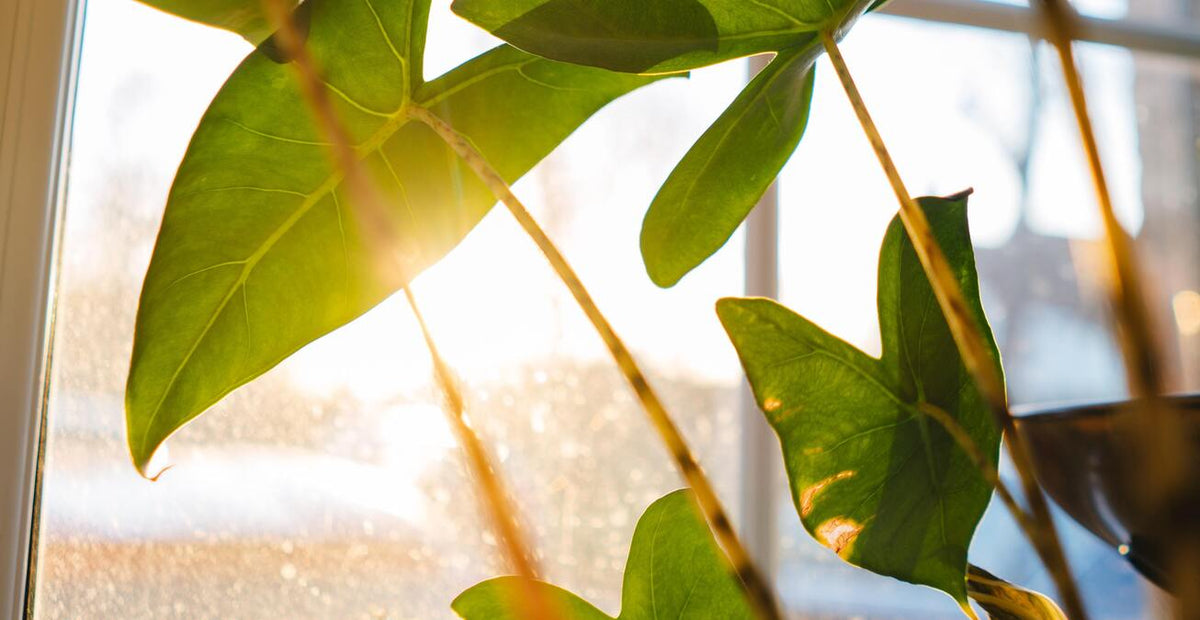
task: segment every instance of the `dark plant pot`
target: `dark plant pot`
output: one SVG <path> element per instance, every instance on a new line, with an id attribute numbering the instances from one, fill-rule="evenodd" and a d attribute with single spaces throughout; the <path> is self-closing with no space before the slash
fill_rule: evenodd
<path id="1" fill-rule="evenodd" d="M 1134 410 L 1129 402 L 1094 404 L 1035 411 L 1017 418 L 1018 432 L 1027 438 L 1039 481 L 1056 503 L 1088 530 L 1117 549 L 1143 576 L 1170 591 L 1168 554 L 1178 543 L 1181 530 L 1194 540 L 1200 535 L 1200 453 L 1200 395 L 1170 397 L 1169 401 L 1181 411 L 1187 448 L 1184 457 L 1188 471 L 1184 488 L 1178 490 L 1166 510 L 1151 511 L 1145 508 L 1138 491 L 1145 487 L 1147 474 L 1138 459 L 1129 425 L 1138 423 L 1140 412 Z"/>

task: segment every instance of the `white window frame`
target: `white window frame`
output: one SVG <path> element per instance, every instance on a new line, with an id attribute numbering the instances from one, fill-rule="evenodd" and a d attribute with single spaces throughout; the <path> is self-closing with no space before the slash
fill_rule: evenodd
<path id="1" fill-rule="evenodd" d="M 70 107 L 74 90 L 78 38 L 76 0 L 0 0 L 0 618 L 24 618 L 34 519 L 34 501 L 48 341 L 58 215 L 60 209 Z"/>
<path id="2" fill-rule="evenodd" d="M 79 50 L 81 0 L 0 0 L 0 620 L 25 619 L 36 517 L 35 501 L 53 306 L 57 241 Z M 768 574 L 776 567 L 776 517 L 780 484 L 778 447 L 747 390 L 742 399 L 741 475 L 746 482 L 738 504 L 739 524 L 751 551 Z M 1036 12 L 1026 8 L 973 0 L 895 0 L 881 11 L 886 14 L 1039 36 Z M 1084 18 L 1079 36 L 1084 40 L 1200 61 L 1200 33 L 1168 25 Z M 778 194 L 773 186 L 749 219 L 746 229 L 745 294 L 775 297 L 778 292 Z"/>

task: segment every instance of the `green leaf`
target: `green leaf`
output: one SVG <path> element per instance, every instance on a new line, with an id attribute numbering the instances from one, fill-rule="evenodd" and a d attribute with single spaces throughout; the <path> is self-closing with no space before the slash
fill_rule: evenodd
<path id="1" fill-rule="evenodd" d="M 818 32 L 827 31 L 837 38 L 844 36 L 859 16 L 881 0 L 453 0 L 453 11 L 515 46 L 547 58 L 630 73 L 659 73 L 691 69 L 745 56 L 776 51 L 777 57 L 741 94 L 676 167 L 647 212 L 640 245 L 649 276 L 658 286 L 671 286 L 720 248 L 750 211 L 783 167 L 805 130 L 812 91 L 812 75 L 805 75 L 821 49 Z"/>
<path id="2" fill-rule="evenodd" d="M 807 1 L 787 0 L 455 0 L 451 8 L 458 14 L 517 47 L 547 58 L 632 73 L 660 73 L 698 68 L 731 59 L 804 45 L 819 24 L 806 16 Z"/>
<path id="3" fill-rule="evenodd" d="M 993 620 L 1068 620 L 1066 616 L 1053 600 L 1040 593 L 1017 586 L 1001 579 L 979 567 L 970 564 L 968 571 L 967 586 L 970 597 L 978 603 Z"/>
<path id="4" fill-rule="evenodd" d="M 657 194 L 646 215 L 641 235 L 641 250 L 649 276 L 659 286 L 670 287 L 723 246 L 775 179 L 799 143 L 807 123 L 813 87 L 812 64 L 821 47 L 814 40 L 810 45 L 781 53 L 752 81 L 733 103 L 701 137 L 677 166 Z"/>
<path id="5" fill-rule="evenodd" d="M 261 49 L 251 53 L 228 80 L 200 123 L 177 174 L 142 291 L 126 397 L 128 443 L 134 463 L 143 474 L 156 448 L 172 433 L 234 389 L 260 375 L 304 345 L 355 318 L 398 289 L 403 282 L 397 271 L 411 278 L 452 249 L 495 203 L 489 191 L 430 129 L 407 118 L 407 105 L 427 106 L 466 135 L 510 182 L 522 175 L 603 105 L 652 79 L 557 63 L 502 46 L 469 62 L 431 83 L 421 85 L 418 61 L 424 42 L 427 0 L 312 0 L 308 44 L 329 85 L 336 109 L 367 169 L 391 205 L 396 255 L 386 271 L 345 191 L 288 66 L 275 63 Z"/>
<path id="6" fill-rule="evenodd" d="M 180 17 L 219 28 L 229 30 L 241 35 L 253 45 L 257 45 L 267 38 L 271 32 L 269 21 L 263 11 L 262 0 L 139 0 L 145 4 Z"/>
<path id="7" fill-rule="evenodd" d="M 921 266 L 898 219 L 887 230 L 880 255 L 878 305 L 882 345 L 882 358 L 871 357 L 773 301 L 762 299 L 723 299 L 717 311 L 743 363 L 758 402 L 781 441 L 794 502 L 805 527 L 814 537 L 849 562 L 881 574 L 942 589 L 962 605 L 967 604 L 966 575 L 968 546 L 993 490 L 947 432 L 921 412 L 932 405 L 949 413 L 994 463 L 1001 438 L 960 357 Z M 919 201 L 963 289 L 970 309 L 983 329 L 999 370 L 998 356 L 981 307 L 966 214 L 966 195 L 947 199 L 923 198 Z"/>
<path id="8" fill-rule="evenodd" d="M 719 550 L 691 491 L 681 490 L 667 495 L 653 503 L 638 521 L 625 571 L 620 620 L 647 620 L 659 618 L 720 618 L 724 620 L 751 619 L 754 615 L 745 601 L 742 589 Z M 483 582 L 462 593 L 452 604 L 453 611 L 466 620 L 517 620 L 521 618 L 519 601 L 527 584 L 517 577 L 504 577 Z M 575 595 L 550 584 L 533 583 L 545 594 L 564 620 L 599 620 L 610 617 Z"/>
<path id="9" fill-rule="evenodd" d="M 509 576 L 491 579 L 480 583 L 467 590 L 453 601 L 452 608 L 464 620 L 523 620 L 522 598 L 531 587 L 550 605 L 556 620 L 611 620 L 611 618 L 581 598 L 556 586 L 540 582 L 527 583 L 522 577 Z"/>

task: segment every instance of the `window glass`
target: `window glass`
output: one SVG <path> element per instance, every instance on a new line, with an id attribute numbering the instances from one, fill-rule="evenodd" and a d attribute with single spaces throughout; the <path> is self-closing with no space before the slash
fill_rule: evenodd
<path id="1" fill-rule="evenodd" d="M 449 602 L 463 589 L 503 570 L 429 379 L 428 355 L 402 296 L 393 298 L 345 328 L 309 346 L 184 429 L 168 444 L 170 469 L 155 484 L 137 477 L 124 446 L 123 394 L 138 294 L 171 180 L 193 128 L 224 78 L 250 49 L 237 37 L 165 15 L 130 0 L 92 0 L 87 11 L 58 298 L 35 607 L 37 618 L 450 618 Z M 680 485 L 671 463 L 593 331 L 544 260 L 503 210 L 494 211 L 447 259 L 418 279 L 414 287 L 440 346 L 468 387 L 471 417 L 492 448 L 531 525 L 547 577 L 616 612 L 626 551 L 637 517 L 653 500 Z M 712 310 L 712 300 L 742 290 L 741 237 L 674 291 L 659 291 L 645 276 L 637 249 L 641 215 L 672 166 L 740 88 L 745 65 L 732 63 L 634 93 L 592 120 L 516 188 L 577 268 L 604 310 L 639 354 L 728 503 L 736 500 L 739 366 Z M 428 71 L 434 76 L 494 43 L 436 1 Z"/>
<path id="2" fill-rule="evenodd" d="M 864 20 L 843 44 L 848 63 L 913 195 L 950 194 L 972 186 L 970 215 L 984 303 L 1003 356 L 1011 399 L 1016 406 L 1124 398 L 1126 394 L 1122 364 L 1094 275 L 1093 248 L 1099 233 L 1098 213 L 1054 51 L 1023 36 L 895 18 Z M 1094 119 L 1120 221 L 1136 235 L 1163 341 L 1167 343 L 1172 390 L 1196 389 L 1200 377 L 1197 337 L 1200 327 L 1200 267 L 1195 240 L 1200 233 L 1197 66 L 1087 43 L 1078 47 Z M 819 64 L 812 125 L 781 179 L 781 286 L 783 302 L 839 336 L 877 356 L 880 348 L 875 305 L 877 249 L 897 205 L 831 69 L 824 59 Z M 956 617 L 942 594 L 854 570 L 814 542 L 799 526 L 788 496 L 781 493 L 782 559 L 780 585 L 793 608 L 826 613 L 908 614 L 912 617 Z M 1062 526 L 1075 570 L 1097 618 L 1142 618 L 1155 595 L 1116 554 L 1063 516 Z M 1002 505 L 994 501 L 972 545 L 971 560 L 1000 575 L 1049 593 L 1054 588 Z M 1001 474 L 1015 486 L 1015 473 L 1003 461 Z"/>
<path id="3" fill-rule="evenodd" d="M 1179 33 L 1187 34 L 1189 28 L 1194 28 L 1200 16 L 1196 0 L 1140 0 L 1133 2 L 1126 0 L 1075 0 L 1069 3 L 1082 16 L 1104 20 L 1127 20 L 1131 22 L 1164 27 Z M 1028 8 L 1038 6 L 1028 0 L 968 0 L 963 3 L 983 2 L 1017 6 Z"/>
<path id="4" fill-rule="evenodd" d="M 88 4 L 62 248 L 35 603 L 38 618 L 448 618 L 450 600 L 465 587 L 503 570 L 431 384 L 428 357 L 404 299 L 396 298 L 309 347 L 230 397 L 171 440 L 167 460 L 173 467 L 155 484 L 138 478 L 125 451 L 122 402 L 138 294 L 172 176 L 206 104 L 249 48 L 236 36 L 184 22 L 129 0 L 91 0 Z M 914 194 L 950 193 L 974 186 L 971 215 L 986 306 L 1003 353 L 1014 404 L 1123 397 L 1123 375 L 1096 283 L 1082 277 L 1099 224 L 1054 55 L 1024 36 L 874 16 L 861 22 L 843 49 Z M 503 210 L 497 210 L 414 286 L 439 344 L 467 385 L 472 419 L 499 460 L 531 527 L 548 578 L 616 613 L 626 552 L 636 518 L 655 498 L 680 485 L 670 462 L 592 330 L 545 262 Z M 670 292 L 652 286 L 641 267 L 637 239 L 644 209 L 677 160 L 740 90 L 745 63 L 728 63 L 638 91 L 601 112 L 515 188 L 567 255 L 649 371 L 733 512 L 737 513 L 741 371 L 711 307 L 715 298 L 742 292 L 742 234 Z M 1200 72 L 1195 65 L 1086 44 L 1080 53 L 1119 215 L 1138 240 L 1170 358 L 1173 389 L 1200 389 L 1200 209 L 1197 204 Z M 874 298 L 878 244 L 896 205 L 829 65 L 822 59 L 808 135 L 781 177 L 781 281 L 783 302 L 859 347 L 879 353 Z M 944 595 L 852 568 L 810 539 L 778 481 L 779 591 L 797 617 L 960 617 Z M 1108 548 L 1063 520 L 1069 551 L 1096 618 L 1143 618 L 1154 595 Z M 971 549 L 972 560 L 1004 576 L 1050 593 L 1053 588 L 1002 507 L 992 506 Z M 432 78 L 495 42 L 450 13 L 447 0 L 435 0 L 426 70 Z"/>

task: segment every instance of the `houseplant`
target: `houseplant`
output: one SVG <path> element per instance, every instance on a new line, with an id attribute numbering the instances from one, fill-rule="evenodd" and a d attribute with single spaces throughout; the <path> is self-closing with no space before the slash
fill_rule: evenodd
<path id="1" fill-rule="evenodd" d="M 179 172 L 143 295 L 128 401 L 131 451 L 144 474 L 154 447 L 223 394 L 257 375 L 303 343 L 345 322 L 389 293 L 404 288 L 420 270 L 449 250 L 491 204 L 489 192 L 502 200 L 544 251 L 597 327 L 668 445 L 706 518 L 747 596 L 748 613 L 772 618 L 771 595 L 748 562 L 716 498 L 661 403 L 570 268 L 506 185 L 607 99 L 656 79 L 546 61 L 505 47 L 426 85 L 420 82 L 422 3 L 312 2 L 301 5 L 292 21 L 282 10 L 260 18 L 280 28 L 237 71 L 210 109 Z M 629 72 L 676 71 L 767 50 L 779 54 L 681 164 L 647 217 L 642 247 L 652 279 L 669 285 L 722 244 L 789 156 L 803 132 L 812 81 L 809 65 L 821 48 L 838 58 L 836 43 L 867 6 L 816 7 L 791 17 L 797 26 L 784 35 L 723 37 L 725 24 L 706 11 L 721 2 L 666 2 L 647 24 L 672 24 L 665 46 L 650 27 L 650 45 L 625 49 L 603 68 Z M 957 518 L 953 558 L 894 569 L 895 560 L 873 558 L 863 524 L 878 517 L 878 508 L 854 524 L 824 519 L 809 528 L 861 566 L 945 589 L 967 610 L 965 547 L 990 492 L 999 437 L 987 414 L 1007 420 L 1000 374 L 975 292 L 961 196 L 948 200 L 910 200 L 875 131 L 872 139 L 902 202 L 902 217 L 885 243 L 882 262 L 919 284 L 932 281 L 911 303 L 940 304 L 949 320 L 935 331 L 940 361 L 927 378 L 890 387 L 922 394 L 928 382 L 968 396 L 950 405 L 908 395 L 880 410 L 906 415 L 904 432 L 889 433 L 890 444 L 907 442 L 924 451 L 931 483 L 944 470 L 974 489 Z M 816 500 L 834 498 L 880 460 L 876 454 L 815 479 L 809 465 L 791 469 L 795 498 L 802 517 L 821 514 Z M 751 314 L 760 303 L 724 301 L 722 313 L 768 414 L 785 405 L 756 374 Z M 903 293 L 880 301 L 881 322 L 898 324 L 896 347 L 906 346 L 900 309 L 912 300 Z M 550 8 L 523 25 L 561 27 L 562 3 L 515 3 L 525 16 L 533 4 Z M 1052 539 L 1026 521 L 1048 562 L 1059 562 Z M 568 31 L 565 61 L 586 61 L 571 41 L 595 42 L 584 33 Z M 864 390 L 847 382 L 847 392 L 802 396 L 823 405 Z M 266 273 L 267 299 L 251 302 L 247 284 Z M 502 107 L 529 113 L 508 117 L 484 105 L 504 96 L 515 102 Z M 455 389 L 442 362 L 435 363 L 452 409 Z M 884 469 L 883 479 L 902 478 L 908 462 Z M 1025 490 L 1036 510 L 1041 496 L 1027 474 Z M 359 65 L 378 70 L 374 83 L 355 73 Z M 843 63 L 836 63 L 853 100 L 857 95 Z M 859 97 L 854 104 L 870 134 L 870 118 Z M 924 496 L 939 499 L 938 484 L 920 486 Z M 334 274 L 327 259 L 340 253 L 343 269 Z M 457 204 L 458 211 L 424 211 L 430 205 Z M 916 242 L 906 246 L 899 225 L 907 226 Z M 265 30 L 255 25 L 245 36 L 260 41 Z M 189 299 L 188 316 L 177 317 L 181 299 Z M 819 340 L 819 330 L 810 325 L 798 329 Z M 464 12 L 487 3 L 459 2 Z M 499 75 L 513 80 L 484 88 Z M 530 113 L 531 102 L 545 105 L 540 114 Z M 295 81 L 286 62 L 298 67 Z M 918 540 L 902 531 L 900 541 Z"/>

